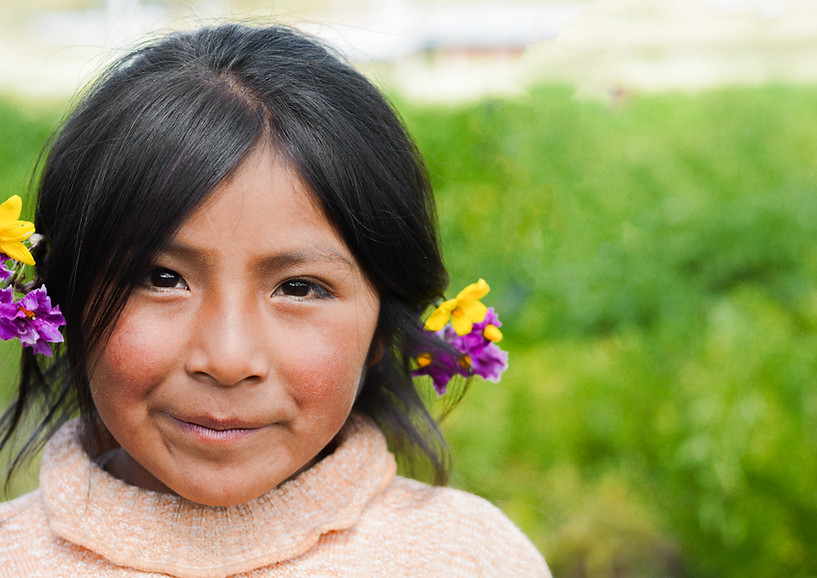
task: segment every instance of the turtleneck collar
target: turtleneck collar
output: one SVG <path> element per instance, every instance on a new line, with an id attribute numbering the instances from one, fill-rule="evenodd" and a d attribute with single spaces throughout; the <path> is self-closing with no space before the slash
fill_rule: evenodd
<path id="1" fill-rule="evenodd" d="M 48 443 L 43 457 L 40 480 L 52 532 L 64 539 L 88 549 L 116 564 L 145 571 L 160 572 L 182 577 L 223 576 L 247 571 L 297 557 L 311 548 L 323 533 L 347 529 L 355 525 L 366 505 L 387 486 L 396 473 L 395 459 L 387 450 L 385 438 L 375 424 L 365 417 L 353 415 L 340 433 L 335 451 L 306 471 L 248 503 L 227 507 L 213 507 L 196 504 L 178 496 L 147 491 L 116 479 L 94 463 L 81 446 L 78 421 L 68 423 Z"/>

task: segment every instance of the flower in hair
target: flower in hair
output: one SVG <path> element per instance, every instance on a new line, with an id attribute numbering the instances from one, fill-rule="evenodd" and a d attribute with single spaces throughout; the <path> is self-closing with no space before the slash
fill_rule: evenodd
<path id="1" fill-rule="evenodd" d="M 439 395 L 444 394 L 451 379 L 456 375 L 467 377 L 478 375 L 489 381 L 498 382 L 502 374 L 508 366 L 508 354 L 496 345 L 502 338 L 501 323 L 493 308 L 488 308 L 478 300 L 491 290 L 486 282 L 480 278 L 478 283 L 470 285 L 458 294 L 457 298 L 445 302 L 434 311 L 425 323 L 425 329 L 433 332 L 447 345 L 437 347 L 432 351 L 425 351 L 415 358 L 417 367 L 413 372 L 414 376 L 427 375 L 431 377 L 435 389 Z"/>
<path id="2" fill-rule="evenodd" d="M 449 321 L 457 334 L 462 336 L 471 332 L 473 323 L 482 321 L 486 315 L 487 307 L 479 300 L 490 291 L 490 287 L 482 278 L 476 283 L 470 284 L 458 294 L 456 298 L 445 301 L 430 315 L 425 324 L 425 329 L 432 331 L 440 331 Z"/>
<path id="3" fill-rule="evenodd" d="M 66 324 L 58 305 L 53 305 L 44 286 L 34 288 L 24 283 L 24 265 L 34 265 L 34 260 L 25 242 L 36 244 L 41 238 L 34 234 L 34 225 L 27 221 L 18 221 L 22 204 L 19 196 L 15 195 L 0 205 L 0 278 L 0 340 L 19 339 L 24 346 L 31 347 L 34 353 L 51 356 L 51 343 L 63 342 L 63 338 L 59 328 Z"/>
<path id="4" fill-rule="evenodd" d="M 35 354 L 51 355 L 51 349 L 49 343 L 62 342 L 63 340 L 59 327 L 65 324 L 64 318 L 61 313 L 58 306 L 52 306 L 50 298 L 47 294 L 45 286 L 41 286 L 23 296 L 18 304 L 16 318 L 20 326 L 18 336 L 24 346 L 32 347 Z"/>
<path id="5" fill-rule="evenodd" d="M 34 223 L 19 220 L 22 207 L 22 200 L 18 195 L 14 195 L 0 205 L 0 252 L 17 261 L 30 265 L 35 265 L 33 257 L 23 242 L 29 238 L 34 232 Z"/>

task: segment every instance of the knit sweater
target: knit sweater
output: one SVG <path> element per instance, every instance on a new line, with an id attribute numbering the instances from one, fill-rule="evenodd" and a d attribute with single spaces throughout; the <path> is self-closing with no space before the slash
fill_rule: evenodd
<path id="1" fill-rule="evenodd" d="M 432 487 L 395 475 L 395 460 L 387 449 L 384 436 L 370 420 L 355 415 L 342 430 L 336 450 L 310 468 L 251 502 L 231 507 L 213 507 L 196 504 L 174 495 L 153 492 L 125 484 L 98 467 L 80 446 L 78 422 L 67 423 L 48 443 L 42 459 L 39 490 L 0 505 L 0 576 L 64 577 L 176 576 L 180 577 L 267 576 L 503 576 L 550 577 L 545 561 L 529 540 L 495 507 L 478 497 L 453 489 Z"/>

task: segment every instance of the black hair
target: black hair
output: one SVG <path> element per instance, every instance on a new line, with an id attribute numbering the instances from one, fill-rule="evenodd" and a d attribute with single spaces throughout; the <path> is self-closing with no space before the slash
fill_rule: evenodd
<path id="1" fill-rule="evenodd" d="M 37 283 L 44 284 L 66 318 L 65 343 L 56 348 L 53 359 L 33 356 L 29 348 L 23 350 L 19 391 L 0 421 L 0 450 L 7 447 L 30 413 L 37 415 L 34 432 L 14 458 L 11 471 L 32 454 L 67 420 L 80 414 L 89 448 L 100 443 L 102 428 L 90 394 L 88 352 L 103 344 L 142 273 L 167 241 L 216 186 L 234 172 L 253 147 L 265 139 L 273 143 L 307 185 L 379 293 L 380 310 L 375 337 L 380 359 L 369 369 L 355 407 L 375 420 L 386 434 L 396 454 L 410 464 L 429 463 L 434 483 L 446 482 L 450 465 L 446 443 L 419 395 L 410 374 L 410 356 L 426 349 L 431 336 L 421 328 L 420 315 L 444 293 L 448 280 L 439 248 L 433 197 L 422 159 L 394 109 L 366 78 L 316 40 L 284 26 L 258 28 L 229 24 L 169 35 L 135 50 L 112 65 L 93 85 L 53 138 L 40 175 L 35 226 L 46 240 L 35 253 L 38 263 Z"/>

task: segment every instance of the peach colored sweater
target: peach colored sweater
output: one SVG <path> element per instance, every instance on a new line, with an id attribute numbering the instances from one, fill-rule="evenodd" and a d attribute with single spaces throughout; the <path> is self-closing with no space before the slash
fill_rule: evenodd
<path id="1" fill-rule="evenodd" d="M 339 447 L 315 466 L 251 502 L 231 507 L 207 507 L 173 495 L 150 492 L 127 484 L 107 474 L 90 459 L 80 445 L 77 422 L 68 423 L 47 444 L 41 468 L 40 489 L 0 506 L 0 576 L 49 577 L 176 576 L 180 577 L 267 576 L 458 576 L 501 576 L 550 577 L 550 573 L 540 553 L 497 508 L 478 497 L 453 489 L 435 488 L 395 475 L 395 462 L 379 429 L 370 420 L 354 416 L 343 430 Z"/>

